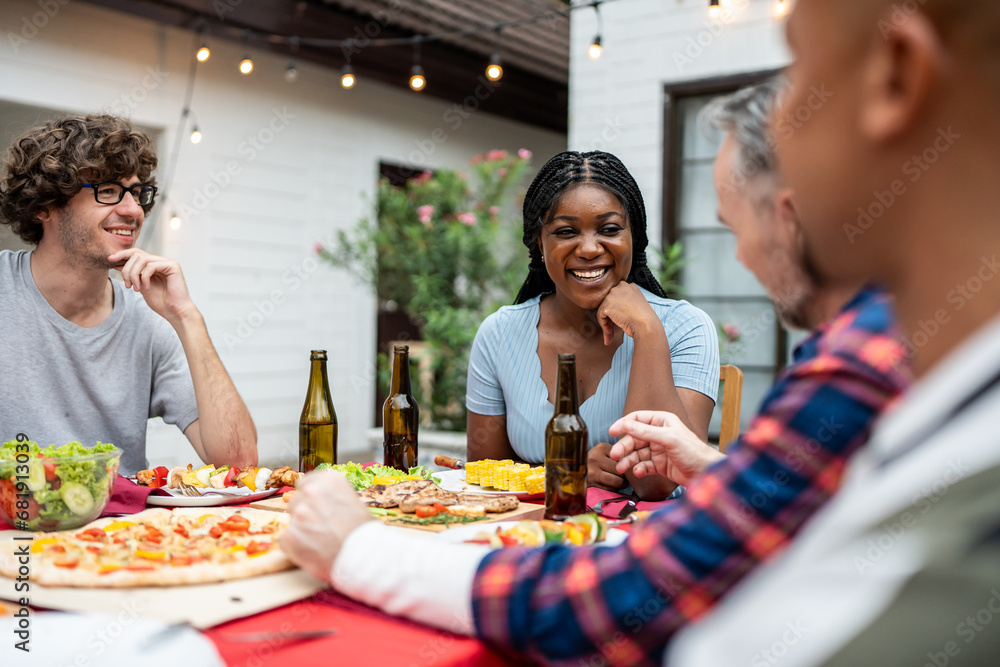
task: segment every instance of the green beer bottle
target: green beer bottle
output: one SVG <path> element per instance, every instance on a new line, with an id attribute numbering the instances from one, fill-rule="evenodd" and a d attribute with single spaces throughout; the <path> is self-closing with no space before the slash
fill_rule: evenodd
<path id="1" fill-rule="evenodd" d="M 417 465 L 419 409 L 411 391 L 408 345 L 395 345 L 390 393 L 383 406 L 384 450 L 384 465 L 393 467 L 406 472 L 409 468 Z"/>
<path id="2" fill-rule="evenodd" d="M 557 520 L 586 513 L 588 433 L 587 428 L 579 413 L 575 354 L 559 354 L 558 359 L 558 368 L 554 414 L 545 430 L 545 518 Z"/>
<path id="3" fill-rule="evenodd" d="M 311 355 L 311 363 L 309 383 L 306 399 L 300 418 L 299 431 L 299 471 L 304 472 L 311 471 L 321 463 L 337 464 L 338 421 L 331 396 L 327 372 L 327 354 L 325 350 L 312 350 Z"/>

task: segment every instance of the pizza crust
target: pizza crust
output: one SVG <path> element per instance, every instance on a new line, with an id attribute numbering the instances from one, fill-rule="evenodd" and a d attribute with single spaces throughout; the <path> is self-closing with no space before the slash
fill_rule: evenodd
<path id="1" fill-rule="evenodd" d="M 280 531 L 256 536 L 243 536 L 238 542 L 248 542 L 254 538 L 271 542 L 273 546 L 267 551 L 251 557 L 237 551 L 233 560 L 223 563 L 204 561 L 182 566 L 163 565 L 153 570 L 133 570 L 121 569 L 102 574 L 91 567 L 64 568 L 53 565 L 50 559 L 37 552 L 31 554 L 29 578 L 33 583 L 48 586 L 100 588 L 153 587 L 210 583 L 240 579 L 286 570 L 294 566 L 278 545 Z M 273 522 L 278 522 L 284 528 L 289 522 L 289 515 L 250 508 L 230 508 L 177 508 L 173 510 L 154 508 L 130 516 L 101 518 L 74 530 L 49 533 L 36 533 L 35 540 L 54 538 L 63 544 L 86 547 L 94 544 L 81 541 L 75 536 L 91 528 L 103 529 L 116 522 L 128 522 L 172 530 L 182 518 L 197 521 L 203 517 L 225 519 L 238 514 L 250 522 L 249 532 L 252 533 Z M 12 550 L 0 554 L 0 574 L 12 578 L 17 577 L 19 564 Z"/>

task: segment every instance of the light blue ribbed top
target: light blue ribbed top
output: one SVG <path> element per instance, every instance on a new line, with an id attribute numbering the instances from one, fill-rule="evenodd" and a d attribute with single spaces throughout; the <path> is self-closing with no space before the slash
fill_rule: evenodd
<path id="1" fill-rule="evenodd" d="M 519 457 L 528 462 L 537 463 L 544 461 L 544 431 L 555 410 L 541 375 L 541 362 L 537 354 L 541 296 L 520 304 L 503 307 L 484 321 L 477 332 L 469 360 L 466 404 L 469 411 L 483 415 L 507 415 L 506 426 L 510 443 Z M 687 302 L 660 298 L 641 288 L 643 294 L 663 324 L 670 347 L 674 386 L 700 392 L 715 401 L 719 384 L 719 348 L 715 325 L 705 313 Z M 590 446 L 603 442 L 616 442 L 609 435 L 609 427 L 623 415 L 634 346 L 633 338 L 624 335 L 622 343 L 615 352 L 610 370 L 602 378 L 595 393 L 580 405 L 580 414 L 588 428 Z"/>

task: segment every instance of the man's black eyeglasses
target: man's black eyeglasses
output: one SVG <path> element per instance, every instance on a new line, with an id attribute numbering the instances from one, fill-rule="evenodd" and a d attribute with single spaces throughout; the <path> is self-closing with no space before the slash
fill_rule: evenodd
<path id="1" fill-rule="evenodd" d="M 148 206 L 153 203 L 157 191 L 157 187 L 147 184 L 137 184 L 126 187 L 114 182 L 108 182 L 99 184 L 83 183 L 81 187 L 92 188 L 97 202 L 102 204 L 113 205 L 120 203 L 124 197 L 125 191 L 129 192 L 140 206 Z"/>

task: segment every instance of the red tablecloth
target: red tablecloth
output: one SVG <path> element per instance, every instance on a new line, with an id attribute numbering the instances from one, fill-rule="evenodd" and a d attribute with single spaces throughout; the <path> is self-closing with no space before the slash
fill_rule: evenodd
<path id="1" fill-rule="evenodd" d="M 330 591 L 324 591 L 311 599 L 217 626 L 205 632 L 229 667 L 261 667 L 265 665 L 284 665 L 290 667 L 328 667 L 332 665 L 369 665 L 381 667 L 456 666 L 472 665 L 505 667 L 519 663 L 508 661 L 476 639 L 459 636 L 389 616 L 359 604 Z M 334 628 L 338 634 L 304 641 L 277 639 L 254 643 L 227 642 L 226 637 L 251 632 L 280 633 Z"/>

